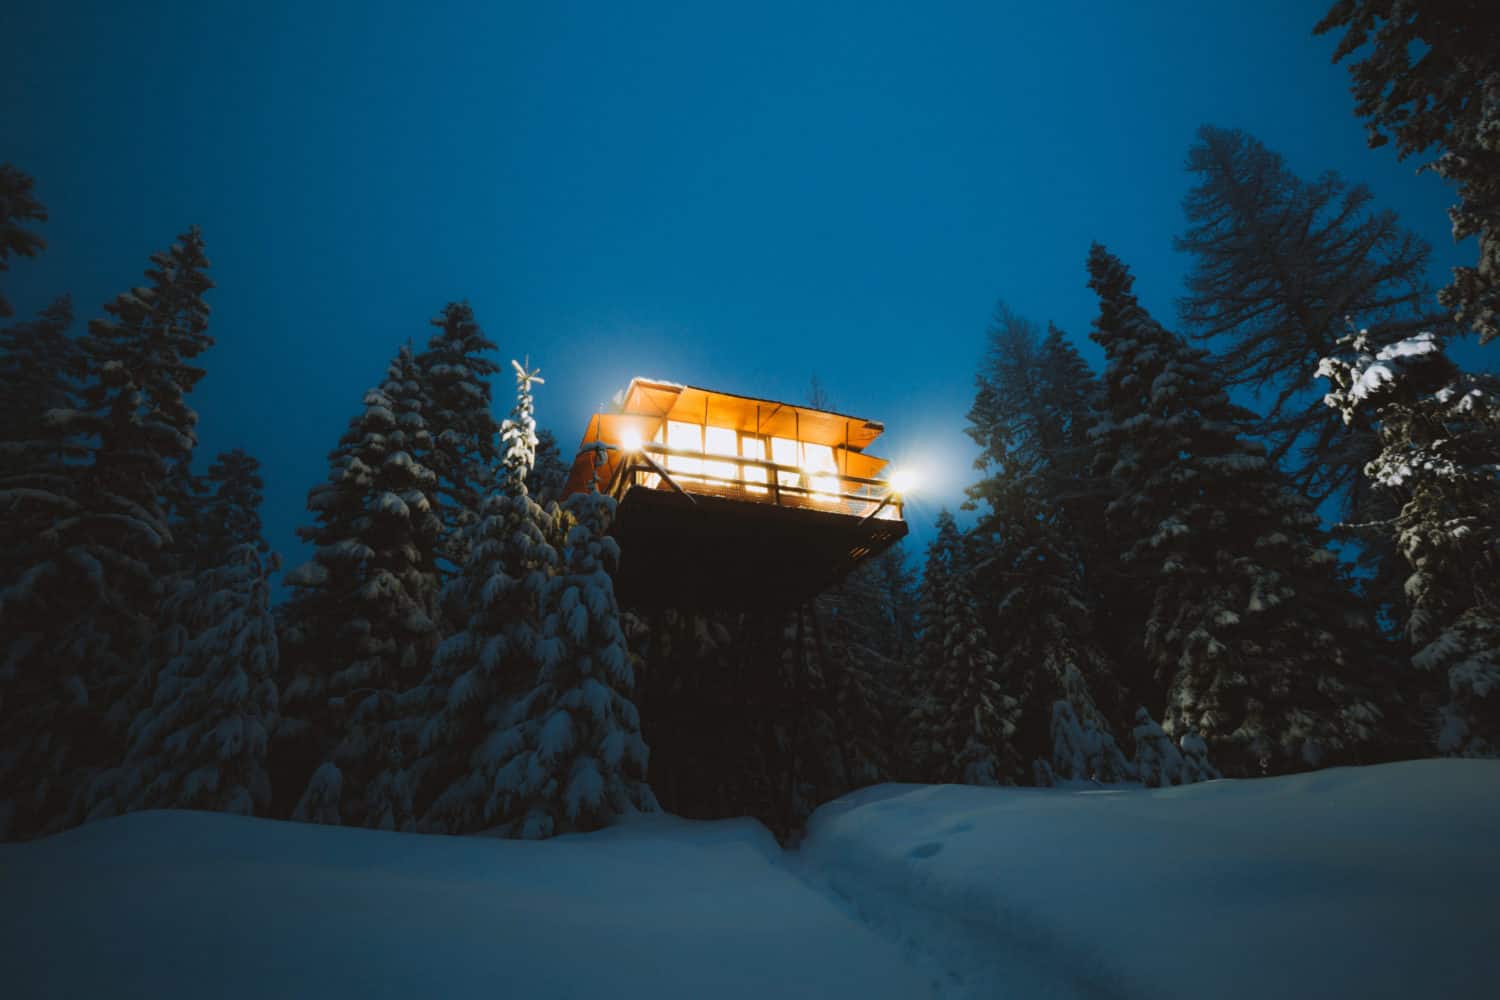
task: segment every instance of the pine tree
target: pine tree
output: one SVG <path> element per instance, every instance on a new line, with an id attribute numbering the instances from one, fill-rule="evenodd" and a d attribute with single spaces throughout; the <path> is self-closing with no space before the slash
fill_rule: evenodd
<path id="1" fill-rule="evenodd" d="M 5 737 L 39 749 L 25 751 L 36 791 L 14 829 L 20 836 L 55 828 L 82 817 L 83 791 L 96 771 L 119 762 L 129 721 L 149 689 L 148 650 L 162 598 L 161 582 L 170 572 L 171 529 L 167 517 L 169 481 L 191 461 L 196 417 L 184 400 L 204 372 L 188 363 L 211 344 L 204 293 L 211 287 L 201 235 L 193 228 L 168 250 L 153 256 L 148 285 L 122 295 L 104 308 L 110 318 L 92 321 L 81 343 L 85 376 L 75 407 L 50 409 L 44 419 L 43 465 L 31 467 L 47 481 L 23 488 L 23 505 L 48 522 L 25 550 L 26 562 L 0 599 L 0 635 L 20 637 L 8 649 L 4 662 L 26 694 L 26 721 Z"/>
<path id="2" fill-rule="evenodd" d="M 431 323 L 440 330 L 430 339 L 427 350 L 417 358 L 428 400 L 424 414 L 432 439 L 430 455 L 418 456 L 436 474 L 436 485 L 432 497 L 444 528 L 440 556 L 456 572 L 466 562 L 468 530 L 479 518 L 479 508 L 490 487 L 494 467 L 499 458 L 497 438 L 499 428 L 491 412 L 491 377 L 500 368 L 483 354 L 496 349 L 480 329 L 468 303 L 449 303 Z"/>
<path id="3" fill-rule="evenodd" d="M 1276 393 L 1263 429 L 1272 441 L 1271 456 L 1278 461 L 1300 441 L 1306 450 L 1295 464 L 1297 482 L 1318 500 L 1334 492 L 1347 496 L 1373 443 L 1343 441 L 1342 426 L 1317 399 L 1311 371 L 1317 360 L 1332 353 L 1343 334 L 1347 316 L 1385 322 L 1418 322 L 1429 298 L 1423 280 L 1431 248 L 1399 224 L 1393 211 L 1374 211 L 1369 190 L 1328 172 L 1309 184 L 1291 173 L 1281 157 L 1244 132 L 1203 126 L 1188 156 L 1188 168 L 1198 180 L 1183 202 L 1190 228 L 1175 244 L 1192 255 L 1187 296 L 1180 303 L 1183 324 L 1194 338 L 1218 346 L 1235 361 L 1227 383 Z"/>
<path id="4" fill-rule="evenodd" d="M 563 461 L 557 439 L 549 429 L 538 430 L 534 466 L 527 481 L 528 489 L 535 500 L 544 507 L 554 502 L 561 503 L 569 472 L 569 468 Z"/>
<path id="5" fill-rule="evenodd" d="M 1482 344 L 1500 334 L 1500 49 L 1494 43 L 1494 16 L 1485 3 L 1458 1 L 1415 3 L 1404 0 L 1337 0 L 1313 30 L 1319 34 L 1342 28 L 1344 33 L 1333 56 L 1334 62 L 1364 52 L 1350 67 L 1357 114 L 1366 120 L 1372 148 L 1394 139 L 1398 157 L 1435 150 L 1440 155 L 1426 167 L 1457 186 L 1458 202 L 1450 211 L 1455 241 L 1477 235 L 1479 247 L 1477 266 L 1455 268 L 1453 282 L 1439 293 L 1439 301 L 1453 313 L 1460 328 L 1477 330 Z"/>
<path id="6" fill-rule="evenodd" d="M 366 821 L 365 785 L 383 763 L 378 757 L 392 698 L 421 682 L 437 639 L 434 620 L 437 585 L 436 548 L 441 528 L 430 500 L 436 476 L 412 457 L 431 448 L 421 407 L 423 396 L 416 365 L 405 347 L 389 368 L 385 383 L 365 394 L 363 412 L 353 420 L 330 459 L 329 480 L 309 492 L 308 503 L 318 522 L 298 534 L 316 547 L 312 559 L 287 576 L 294 593 L 288 604 L 282 658 L 285 665 L 273 781 L 280 794 L 295 795 L 320 762 L 331 761 L 340 773 L 344 819 L 356 824 Z M 316 781 L 308 785 L 303 806 L 331 799 L 331 791 Z M 309 816 L 307 807 L 294 814 Z"/>
<path id="7" fill-rule="evenodd" d="M 182 582 L 167 593 L 160 616 L 182 634 L 167 646 L 153 678 L 151 702 L 132 721 L 125 760 L 96 780 L 90 794 L 90 819 L 146 808 L 196 808 L 245 814 L 264 813 L 269 804 L 270 787 L 265 765 L 268 733 L 276 712 L 277 638 L 269 600 L 269 575 L 277 565 L 262 534 L 258 509 L 262 499 L 258 461 L 239 449 L 219 455 L 208 472 L 201 524 L 215 527 L 199 534 L 193 565 L 181 571 Z"/>
<path id="8" fill-rule="evenodd" d="M 79 511 L 77 464 L 85 457 L 83 443 L 47 421 L 47 412 L 74 408 L 82 357 L 65 332 L 72 316 L 63 298 L 32 322 L 0 329 L 0 406 L 4 407 L 0 428 L 0 821 L 0 840 L 33 834 L 64 809 L 71 761 L 64 735 L 68 718 L 87 697 L 74 667 L 56 660 L 55 651 L 66 637 L 55 618 L 74 598 L 56 560 L 58 546 L 52 527 Z"/>
<path id="9" fill-rule="evenodd" d="M 1171 739 L 1145 708 L 1139 708 L 1136 715 L 1136 724 L 1132 734 L 1135 751 L 1131 768 L 1146 787 L 1166 787 L 1216 779 L 1222 776 L 1209 760 L 1206 744 L 1196 731 L 1190 729 L 1181 737 L 1181 749 Z"/>
<path id="10" fill-rule="evenodd" d="M 1382 512 L 1361 471 L 1379 448 L 1373 431 L 1361 424 L 1345 425 L 1322 404 L 1311 375 L 1316 360 L 1332 353 L 1343 336 L 1348 316 L 1414 330 L 1433 321 L 1424 276 L 1431 248 L 1400 225 L 1393 212 L 1373 210 L 1368 188 L 1350 185 L 1331 171 L 1311 183 L 1294 176 L 1280 157 L 1246 133 L 1204 126 L 1189 153 L 1188 166 L 1199 181 L 1183 202 L 1190 226 L 1176 247 L 1193 255 L 1186 298 L 1180 302 L 1183 323 L 1194 338 L 1220 347 L 1235 362 L 1228 383 L 1274 393 L 1274 401 L 1259 430 L 1271 441 L 1271 458 L 1291 468 L 1296 486 L 1316 502 L 1335 497 L 1345 522 L 1355 526 L 1378 518 Z M 1343 532 L 1358 544 L 1365 591 L 1389 619 L 1399 613 L 1399 554 L 1383 537 L 1351 527 Z"/>
<path id="11" fill-rule="evenodd" d="M 1399 508 L 1388 527 L 1411 567 L 1405 586 L 1411 608 L 1405 626 L 1415 652 L 1413 664 L 1439 680 L 1427 706 L 1432 743 L 1441 754 L 1500 756 L 1500 584 L 1500 419 L 1500 378 L 1461 372 L 1445 355 L 1441 338 L 1427 332 L 1380 346 L 1368 330 L 1347 342 L 1345 352 L 1322 361 L 1317 372 L 1334 383 L 1326 401 L 1348 420 L 1370 419 L 1378 426 L 1382 449 L 1366 469 L 1375 486 L 1392 496 Z"/>
<path id="12" fill-rule="evenodd" d="M 45 240 L 22 224 L 30 222 L 43 222 L 47 220 L 47 211 L 35 196 L 33 179 L 7 162 L 0 165 L 0 272 L 8 270 L 11 256 L 34 257 L 45 247 Z M 4 295 L 0 293 L 0 319 L 13 315 L 13 308 Z"/>
<path id="13" fill-rule="evenodd" d="M 916 755 L 926 780 L 986 785 L 1014 783 L 1023 771 L 1012 742 L 1016 730 L 1017 702 L 1001 688 L 1000 664 L 979 621 L 962 552 L 962 539 L 954 517 L 945 510 L 937 518 L 937 536 L 929 547 L 922 583 L 920 676 L 917 687 L 921 693 L 915 721 Z"/>
<path id="14" fill-rule="evenodd" d="M 1095 552 L 1089 547 L 1088 506 L 1097 506 L 1086 471 L 1090 455 L 1087 428 L 1098 386 L 1076 350 L 1054 326 L 1043 340 L 1033 325 L 1001 306 L 991 333 L 989 354 L 980 375 L 968 432 L 984 450 L 976 465 L 987 474 L 969 490 L 969 508 L 984 506 L 970 540 L 976 592 L 983 598 L 982 618 L 990 634 L 1006 636 L 1001 665 L 1007 691 L 1019 704 L 1014 744 L 1041 784 L 1063 779 L 1125 780 L 1131 772 L 1113 737 L 1109 716 L 1119 710 L 1121 699 L 1114 667 L 1093 637 L 1092 600 L 1085 574 Z M 1096 701 L 1095 688 L 1104 694 L 1104 708 Z"/>
<path id="15" fill-rule="evenodd" d="M 551 517 L 530 498 L 526 485 L 537 447 L 532 386 L 542 382 L 537 373 L 516 365 L 518 402 L 501 429 L 505 448 L 499 481 L 483 504 L 461 575 L 449 585 L 444 601 L 465 608 L 464 628 L 445 640 L 437 652 L 429 677 L 413 697 L 413 707 L 427 718 L 420 731 L 418 759 L 394 784 L 411 796 L 423 830 L 452 833 L 476 832 L 491 824 L 497 816 L 493 785 L 499 764 L 494 752 L 505 744 L 512 722 L 514 701 L 534 686 L 543 668 L 558 654 L 546 618 L 546 602 L 559 559 L 548 537 L 552 530 Z"/>
<path id="16" fill-rule="evenodd" d="M 1363 673 L 1380 657 L 1309 504 L 1290 490 L 1257 444 L 1245 436 L 1255 416 L 1231 404 L 1209 360 L 1152 320 L 1130 291 L 1133 281 L 1124 265 L 1096 244 L 1089 257 L 1090 284 L 1102 304 L 1092 337 L 1105 349 L 1107 402 L 1092 433 L 1100 447 L 1098 468 L 1109 476 L 1116 496 L 1106 511 L 1122 570 L 1116 591 L 1106 597 L 1140 615 L 1130 632 L 1144 637 L 1144 661 L 1165 689 L 1165 732 L 1179 739 L 1197 729 L 1225 774 L 1246 775 L 1301 769 L 1356 756 L 1375 741 L 1382 711 L 1371 701 L 1372 678 Z"/>
<path id="17" fill-rule="evenodd" d="M 607 534 L 615 512 L 615 499 L 598 492 L 596 481 L 588 492 L 571 495 L 566 506 L 571 521 L 562 558 L 562 571 L 554 581 L 549 601 L 561 649 L 543 662 L 536 686 L 519 704 L 517 723 L 502 739 L 499 756 L 505 760 L 496 777 L 496 792 L 505 826 L 512 834 L 533 840 L 564 832 L 598 829 L 616 815 L 658 808 L 646 780 L 648 750 L 640 734 L 639 715 L 633 702 L 634 670 L 621 628 L 611 577 L 619 556 L 618 545 Z M 595 469 L 607 460 L 603 446 L 596 449 Z"/>

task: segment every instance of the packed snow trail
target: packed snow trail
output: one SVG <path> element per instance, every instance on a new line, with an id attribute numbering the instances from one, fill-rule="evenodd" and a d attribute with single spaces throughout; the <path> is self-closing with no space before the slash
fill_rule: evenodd
<path id="1" fill-rule="evenodd" d="M 654 816 L 591 835 L 535 842 L 399 834 L 162 810 L 105 821 L 37 842 L 0 847 L 0 949 L 9 999 L 105 997 L 384 997 L 672 1000 L 854 997 L 899 1000 L 933 996 L 931 984 L 883 941 L 786 870 L 780 849 L 765 828 L 747 819 L 701 824 Z"/>
<path id="2" fill-rule="evenodd" d="M 856 792 L 817 811 L 801 849 L 801 863 L 883 935 L 951 970 L 944 980 L 952 997 L 1031 996 L 1215 997 L 1493 998 L 1500 971 L 1500 760 L 1430 760 L 1249 781 L 1223 781 L 1166 789 L 1059 790 L 887 785 Z"/>

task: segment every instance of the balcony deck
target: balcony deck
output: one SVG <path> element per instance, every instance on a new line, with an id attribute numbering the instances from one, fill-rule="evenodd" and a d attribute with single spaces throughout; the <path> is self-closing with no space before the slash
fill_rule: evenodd
<path id="1" fill-rule="evenodd" d="M 843 578 L 859 561 L 884 551 L 907 534 L 901 501 L 883 481 L 834 474 L 811 476 L 793 467 L 742 458 L 726 459 L 718 464 L 734 466 L 739 476 L 711 475 L 699 468 L 686 472 L 665 467 L 672 462 L 711 462 L 715 459 L 651 444 L 622 459 L 607 490 L 620 502 L 614 533 L 623 551 L 615 586 L 625 606 L 751 610 L 795 607 Z"/>

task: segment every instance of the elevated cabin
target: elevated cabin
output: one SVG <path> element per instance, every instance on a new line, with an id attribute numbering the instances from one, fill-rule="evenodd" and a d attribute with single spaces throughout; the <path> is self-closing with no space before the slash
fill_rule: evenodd
<path id="1" fill-rule="evenodd" d="M 567 493 L 586 491 L 595 472 L 592 446 L 599 441 L 611 447 L 608 463 L 599 470 L 599 489 L 620 501 L 613 532 L 622 550 L 615 586 L 623 604 L 634 606 L 762 610 L 795 607 L 842 578 L 860 561 L 886 549 L 907 534 L 902 499 L 884 476 L 887 462 L 864 451 L 885 430 L 879 422 L 808 407 L 636 377 L 627 388 L 620 412 L 596 414 L 590 421 L 567 484 Z"/>

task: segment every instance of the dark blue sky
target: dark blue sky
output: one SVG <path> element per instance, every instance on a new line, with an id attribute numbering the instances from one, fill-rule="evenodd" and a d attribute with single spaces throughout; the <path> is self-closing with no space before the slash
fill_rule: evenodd
<path id="1" fill-rule="evenodd" d="M 21 310 L 70 290 L 82 320 L 140 278 L 147 256 L 193 222 L 203 227 L 213 265 L 214 346 L 193 403 L 202 416 L 200 457 L 241 445 L 265 462 L 271 541 L 296 563 L 305 491 L 326 475 L 325 456 L 400 343 L 429 336 L 427 321 L 449 299 L 468 298 L 505 359 L 527 353 L 544 371 L 538 418 L 569 445 L 594 409 L 635 373 L 771 397 L 800 399 L 815 372 L 839 408 L 886 422 L 880 453 L 942 473 L 912 515 L 919 540 L 972 477 L 962 419 L 995 300 L 1070 331 L 1096 366 L 1101 355 L 1086 338 L 1095 307 L 1082 268 L 1090 240 L 1102 240 L 1134 267 L 1143 301 L 1171 326 L 1185 261 L 1170 248 L 1188 178 L 1181 166 L 1197 125 L 1206 122 L 1251 131 L 1306 177 L 1330 168 L 1363 182 L 1435 246 L 1439 275 L 1475 250 L 1450 244 L 1443 183 L 1366 146 L 1330 39 L 1310 36 L 1324 2 L 967 4 L 315 4 L 91 3 L 9 0 L 0 16 L 0 156 L 34 175 L 51 215 L 44 258 L 17 264 L 3 280 Z"/>

